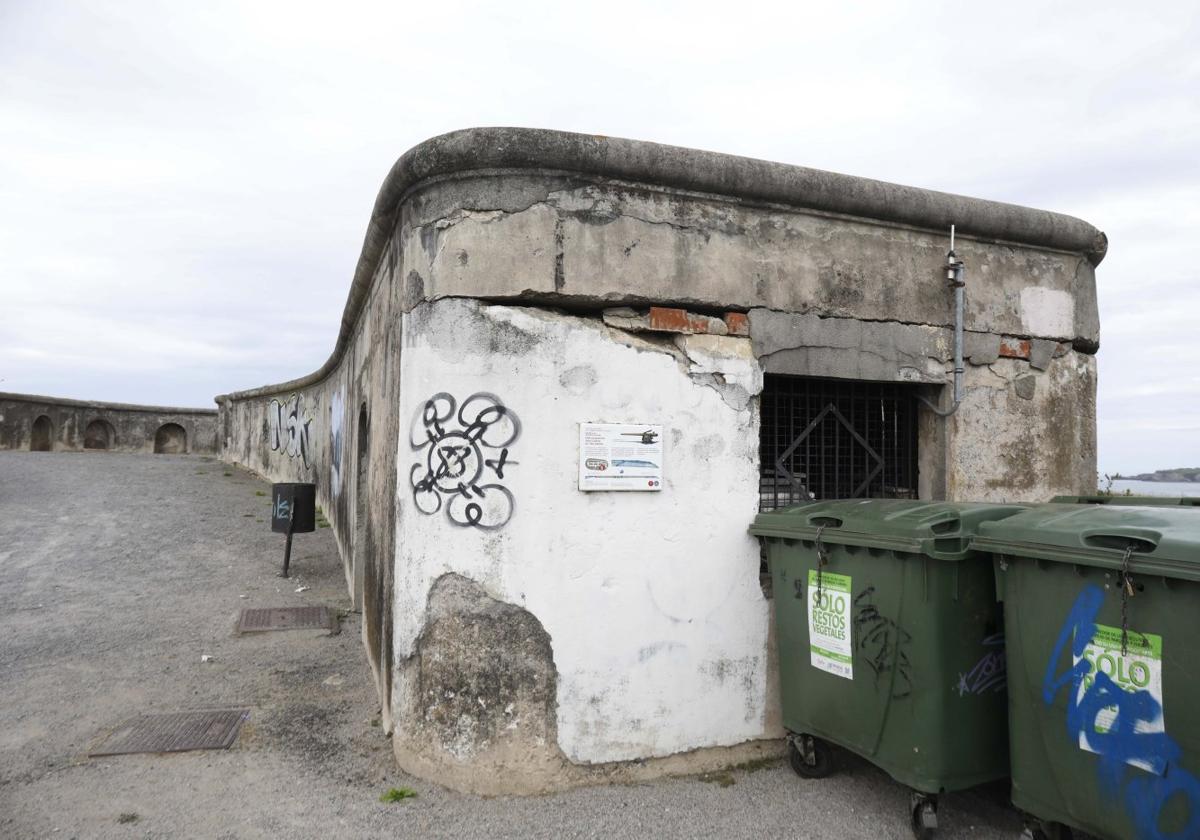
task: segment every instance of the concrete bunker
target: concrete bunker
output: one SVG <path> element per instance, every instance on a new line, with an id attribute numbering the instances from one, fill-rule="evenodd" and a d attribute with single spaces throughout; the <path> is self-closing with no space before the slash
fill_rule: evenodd
<path id="1" fill-rule="evenodd" d="M 31 427 L 30 446 L 30 451 L 51 451 L 53 447 L 54 435 L 53 423 L 47 415 L 42 414 L 35 419 Z"/>
<path id="2" fill-rule="evenodd" d="M 165 423 L 156 430 L 154 441 L 154 454 L 185 454 L 187 450 L 187 434 L 185 429 L 177 423 Z"/>
<path id="3" fill-rule="evenodd" d="M 400 765 L 461 790 L 524 792 L 720 766 L 774 749 L 781 734 L 769 604 L 756 580 L 760 548 L 745 530 L 759 509 L 832 495 L 992 501 L 1036 500 L 1093 490 L 1095 477 L 1096 268 L 1107 250 L 1103 233 L 1072 217 L 790 166 L 613 138 L 516 129 L 472 129 L 433 139 L 403 155 L 385 181 L 372 214 L 335 348 L 323 368 L 301 379 L 218 398 L 227 437 L 221 456 L 277 480 L 313 480 L 337 535 L 356 602 L 364 591 L 364 637 Z M 641 493 L 582 490 L 582 427 L 591 423 L 661 428 L 662 479 Z M 954 379 L 956 304 L 945 280 L 949 225 L 957 225 L 956 251 L 968 267 L 962 401 L 943 417 Z M 343 456 L 324 420 L 370 402 L 372 415 L 359 408 L 354 450 Z M 273 405 L 285 405 L 295 447 L 269 446 Z"/>
<path id="4" fill-rule="evenodd" d="M 83 445 L 84 449 L 101 450 L 108 450 L 113 446 L 115 434 L 111 423 L 104 419 L 98 418 L 90 421 L 85 428 Z"/>

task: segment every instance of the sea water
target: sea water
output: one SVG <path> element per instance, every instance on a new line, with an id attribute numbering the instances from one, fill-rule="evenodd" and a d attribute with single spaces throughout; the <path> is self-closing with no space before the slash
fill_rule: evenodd
<path id="1" fill-rule="evenodd" d="M 1135 495 L 1186 497 L 1200 497 L 1200 482 L 1155 482 L 1124 479 L 1113 480 L 1111 491 L 1115 494 L 1124 494 L 1126 490 Z M 1101 487 L 1105 486 L 1106 482 L 1102 480 Z"/>

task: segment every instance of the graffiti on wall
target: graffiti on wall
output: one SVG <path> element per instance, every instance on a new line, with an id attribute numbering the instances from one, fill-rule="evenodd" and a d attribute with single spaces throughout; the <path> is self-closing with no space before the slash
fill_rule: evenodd
<path id="1" fill-rule="evenodd" d="M 268 408 L 268 440 L 272 450 L 286 453 L 291 458 L 301 457 L 306 468 L 309 464 L 311 418 L 304 407 L 301 395 L 294 394 L 281 403 L 278 399 L 271 399 Z"/>
<path id="2" fill-rule="evenodd" d="M 332 395 L 330 402 L 330 451 L 331 473 L 330 485 L 332 496 L 336 498 L 341 494 L 341 482 L 343 435 L 344 399 L 343 392 L 341 388 Z"/>
<path id="3" fill-rule="evenodd" d="M 410 434 L 410 444 L 421 456 L 409 474 L 415 507 L 423 514 L 432 515 L 444 510 L 448 519 L 457 526 L 493 530 L 501 528 L 511 519 L 514 509 L 514 496 L 503 483 L 507 471 L 518 463 L 510 459 L 510 447 L 521 435 L 520 419 L 498 396 L 484 392 L 472 394 L 459 405 L 454 396 L 444 392 L 431 396 L 416 412 Z"/>
<path id="4" fill-rule="evenodd" d="M 1107 668 L 1094 653 L 1095 640 L 1104 636 L 1106 630 L 1096 620 L 1105 596 L 1101 587 L 1088 584 L 1078 596 L 1060 632 L 1046 667 L 1042 688 L 1043 702 L 1051 706 L 1060 691 L 1067 689 L 1066 726 L 1070 740 L 1098 756 L 1098 780 L 1104 792 L 1121 801 L 1141 838 L 1200 837 L 1200 780 L 1178 764 L 1184 754 L 1181 746 L 1164 731 L 1162 702 L 1149 687 L 1139 687 L 1135 650 L 1140 634 L 1129 631 L 1128 655 L 1119 651 L 1109 657 Z M 1187 824 L 1181 832 L 1165 833 L 1160 828 L 1160 814 L 1172 798 L 1187 808 Z M 1070 648 L 1073 666 L 1063 674 L 1055 675 L 1061 655 Z M 1127 764 L 1150 772 L 1129 772 Z"/>

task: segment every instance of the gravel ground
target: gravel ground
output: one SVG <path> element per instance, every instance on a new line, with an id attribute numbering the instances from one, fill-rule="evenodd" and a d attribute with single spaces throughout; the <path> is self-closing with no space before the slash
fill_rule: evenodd
<path id="1" fill-rule="evenodd" d="M 269 485 L 242 471 L 196 456 L 0 452 L 0 838 L 251 838 L 268 837 L 641 838 L 908 838 L 908 793 L 872 765 L 839 753 L 839 774 L 823 781 L 802 781 L 785 766 L 525 798 L 460 795 L 397 771 L 381 729 L 368 665 L 361 648 L 359 616 L 347 613 L 336 636 L 297 631 L 238 637 L 231 630 L 241 608 L 324 604 L 345 611 L 350 607 L 330 530 L 296 537 L 290 582 L 274 576 L 282 557 L 282 537 L 269 533 Z M 253 710 L 232 750 L 88 759 L 87 753 L 121 722 L 136 714 L 240 706 Z M 1017 837 L 1021 827 L 1000 786 L 942 798 L 940 837 Z M 392 786 L 416 789 L 416 799 L 385 805 L 378 796 Z"/>

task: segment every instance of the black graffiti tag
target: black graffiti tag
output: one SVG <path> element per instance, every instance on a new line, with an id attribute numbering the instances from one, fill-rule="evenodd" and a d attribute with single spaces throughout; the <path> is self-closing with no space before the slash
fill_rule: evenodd
<path id="1" fill-rule="evenodd" d="M 304 407 L 301 395 L 293 394 L 283 404 L 277 399 L 271 399 L 267 409 L 268 425 L 268 441 L 272 450 L 284 452 L 291 458 L 300 457 L 307 468 L 309 464 L 311 418 Z"/>
<path id="2" fill-rule="evenodd" d="M 413 465 L 410 474 L 414 503 L 421 514 L 432 515 L 445 508 L 448 519 L 456 525 L 491 530 L 503 527 L 511 518 L 514 508 L 514 496 L 503 484 L 505 467 L 518 464 L 510 458 L 510 447 L 521 435 L 519 418 L 494 394 L 479 392 L 467 397 L 460 406 L 453 395 L 443 392 L 431 396 L 416 412 L 410 434 L 411 448 L 425 457 Z"/>
<path id="3" fill-rule="evenodd" d="M 911 664 L 906 651 L 912 636 L 891 619 L 882 615 L 873 603 L 874 587 L 868 587 L 855 598 L 854 634 L 857 641 L 856 646 L 864 655 L 865 660 L 874 673 L 877 686 L 882 677 L 894 669 L 895 674 L 891 694 L 893 700 L 909 696 L 912 690 Z"/>

